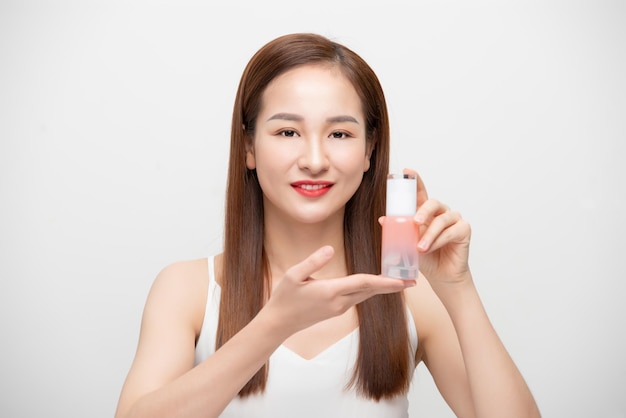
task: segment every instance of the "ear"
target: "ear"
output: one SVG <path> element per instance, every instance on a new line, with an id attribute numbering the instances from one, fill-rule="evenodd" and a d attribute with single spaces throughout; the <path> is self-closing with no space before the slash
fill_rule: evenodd
<path id="1" fill-rule="evenodd" d="M 370 161 L 374 146 L 371 142 L 368 141 L 367 147 L 364 159 L 363 172 L 367 172 L 369 170 L 370 166 Z"/>
<path id="2" fill-rule="evenodd" d="M 256 167 L 256 162 L 254 152 L 253 139 L 251 138 L 246 133 L 244 134 L 245 138 L 246 157 L 245 159 L 247 169 L 254 170 Z M 242 124 L 242 130 L 243 128 L 245 133 L 245 127 Z"/>
<path id="3" fill-rule="evenodd" d="M 246 167 L 251 170 L 254 170 L 256 167 L 256 163 L 253 150 L 252 149 L 246 152 Z"/>

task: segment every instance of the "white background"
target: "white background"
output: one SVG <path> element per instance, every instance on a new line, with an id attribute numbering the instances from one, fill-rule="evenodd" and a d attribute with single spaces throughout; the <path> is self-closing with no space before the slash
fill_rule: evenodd
<path id="1" fill-rule="evenodd" d="M 626 7 L 623 1 L 340 1 L 201 2 L 197 1 L 1 1 L 0 8 L 0 417 L 111 417 L 136 345 L 142 309 L 149 287 L 159 270 L 173 261 L 202 257 L 220 250 L 231 109 L 239 77 L 250 56 L 269 39 L 290 32 L 313 31 L 333 38 L 356 50 L 376 70 L 386 91 L 392 124 L 392 166 L 417 168 L 432 195 L 460 211 L 473 227 L 471 263 L 478 287 L 494 325 L 529 384 L 545 417 L 626 417 L 626 310 L 622 301 L 626 288 L 624 163 L 626 135 Z M 438 395 L 426 368 L 419 366 L 411 396 L 411 416 L 448 417 L 453 415 Z"/>

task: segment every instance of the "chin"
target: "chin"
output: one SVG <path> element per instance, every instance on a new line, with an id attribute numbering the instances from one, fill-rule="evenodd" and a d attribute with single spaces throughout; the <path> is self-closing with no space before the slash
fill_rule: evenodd
<path id="1" fill-rule="evenodd" d="M 323 213 L 310 213 L 299 216 L 293 217 L 297 222 L 308 225 L 316 225 L 331 222 L 334 220 L 339 219 L 343 222 L 344 211 L 342 209 L 341 211 L 332 213 L 325 212 Z"/>

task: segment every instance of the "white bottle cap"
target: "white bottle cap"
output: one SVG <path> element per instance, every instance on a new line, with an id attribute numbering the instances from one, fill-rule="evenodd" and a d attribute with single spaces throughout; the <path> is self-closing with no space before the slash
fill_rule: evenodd
<path id="1" fill-rule="evenodd" d="M 386 213 L 387 216 L 414 216 L 416 211 L 417 197 L 417 180 L 415 174 L 389 174 L 387 178 Z"/>

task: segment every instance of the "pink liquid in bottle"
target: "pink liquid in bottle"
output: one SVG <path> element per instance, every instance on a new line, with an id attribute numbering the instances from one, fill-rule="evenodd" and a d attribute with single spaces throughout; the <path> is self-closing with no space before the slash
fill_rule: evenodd
<path id="1" fill-rule="evenodd" d="M 417 246 L 419 239 L 419 229 L 413 218 L 416 211 L 416 176 L 411 174 L 389 174 L 387 181 L 387 197 L 386 214 L 382 227 L 382 243 L 381 266 L 382 275 L 389 277 L 405 279 L 417 279 L 419 268 Z"/>

